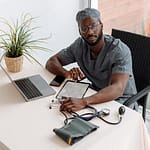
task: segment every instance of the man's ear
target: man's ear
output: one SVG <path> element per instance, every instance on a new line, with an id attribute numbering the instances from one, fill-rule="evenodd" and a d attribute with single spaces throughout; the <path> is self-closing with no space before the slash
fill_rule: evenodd
<path id="1" fill-rule="evenodd" d="M 81 34 L 80 28 L 79 27 L 78 29 L 80 36 Z"/>
<path id="2" fill-rule="evenodd" d="M 78 24 L 78 30 L 80 35 L 82 35 L 80 29 L 79 25 L 80 26 L 79 22 Z"/>

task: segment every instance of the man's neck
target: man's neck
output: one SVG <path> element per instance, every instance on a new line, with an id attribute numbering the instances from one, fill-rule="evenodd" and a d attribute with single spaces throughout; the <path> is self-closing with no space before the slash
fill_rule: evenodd
<path id="1" fill-rule="evenodd" d="M 94 55 L 98 55 L 103 47 L 105 43 L 104 41 L 104 37 L 102 37 L 102 39 L 94 46 L 89 46 L 89 47 L 91 51 Z"/>

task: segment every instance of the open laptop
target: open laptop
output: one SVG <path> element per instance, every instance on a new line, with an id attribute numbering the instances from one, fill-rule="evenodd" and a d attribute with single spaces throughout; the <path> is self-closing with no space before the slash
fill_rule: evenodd
<path id="1" fill-rule="evenodd" d="M 0 65 L 2 69 L 8 77 L 13 84 L 22 95 L 25 99 L 27 101 L 35 100 L 40 98 L 52 95 L 54 95 L 56 92 L 53 88 L 49 86 L 47 82 L 38 74 L 39 75 L 28 76 L 30 77 L 21 78 L 16 80 L 12 80 L 12 79 L 8 72 L 4 69 L 2 65 L 0 63 Z"/>

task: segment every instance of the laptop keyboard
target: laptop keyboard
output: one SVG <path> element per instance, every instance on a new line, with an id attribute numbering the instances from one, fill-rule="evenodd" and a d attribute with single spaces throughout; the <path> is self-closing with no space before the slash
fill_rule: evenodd
<path id="1" fill-rule="evenodd" d="M 31 81 L 27 78 L 23 79 L 15 81 L 16 84 L 21 90 L 28 99 L 31 99 L 37 97 L 42 96 L 42 94 Z"/>

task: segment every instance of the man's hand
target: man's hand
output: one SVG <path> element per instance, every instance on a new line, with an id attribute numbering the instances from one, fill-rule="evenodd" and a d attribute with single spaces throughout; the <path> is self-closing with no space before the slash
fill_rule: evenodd
<path id="1" fill-rule="evenodd" d="M 81 71 L 79 68 L 72 68 L 69 72 L 69 78 L 71 78 L 76 81 L 79 80 L 83 79 L 85 76 Z"/>
<path id="2" fill-rule="evenodd" d="M 85 100 L 81 98 L 82 99 L 76 98 L 63 98 L 61 102 L 60 111 L 65 111 L 69 112 L 76 111 L 80 110 L 86 107 L 87 106 L 87 102 Z"/>

